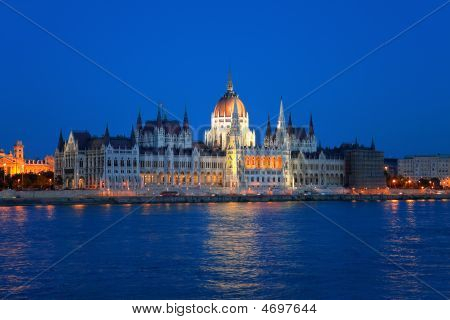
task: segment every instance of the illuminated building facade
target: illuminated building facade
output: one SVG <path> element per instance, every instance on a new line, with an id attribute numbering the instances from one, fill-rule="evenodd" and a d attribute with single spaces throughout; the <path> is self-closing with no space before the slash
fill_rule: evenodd
<path id="1" fill-rule="evenodd" d="M 242 101 L 234 89 L 230 75 L 225 93 L 215 106 L 211 116 L 211 129 L 205 132 L 204 142 L 194 142 L 186 110 L 182 121 L 168 119 L 162 107 L 158 107 L 156 120 L 143 121 L 140 113 L 129 137 L 110 137 L 108 127 L 102 137 L 95 137 L 86 132 L 71 132 L 66 142 L 61 134 L 55 156 L 55 175 L 61 177 L 65 188 L 94 188 L 136 190 L 150 190 L 157 187 L 168 188 L 217 188 L 230 191 L 236 191 L 252 189 L 259 190 L 289 189 L 314 186 L 320 187 L 333 186 L 342 186 L 344 182 L 344 158 L 328 154 L 318 147 L 311 115 L 308 128 L 294 127 L 290 115 L 286 125 L 282 100 L 280 104 L 276 128 L 271 128 L 269 118 L 263 145 L 257 145 L 255 131 L 249 129 L 249 115 Z"/>
<path id="2" fill-rule="evenodd" d="M 424 178 L 426 179 L 437 178 L 441 180 L 448 180 L 450 176 L 450 155 L 425 155 L 421 156 L 408 156 L 402 159 L 398 159 L 398 174 L 402 176 L 410 178 L 417 181 L 418 180 Z"/>
<path id="3" fill-rule="evenodd" d="M 61 131 L 60 134 L 57 148 L 55 152 L 55 179 L 61 179 L 63 188 L 72 189 L 81 189 L 85 188 L 98 189 L 110 188 L 113 189 L 137 189 L 140 185 L 140 179 L 138 162 L 139 158 L 139 150 L 133 128 L 130 137 L 120 136 L 110 137 L 108 125 L 102 137 L 93 136 L 87 131 L 71 131 L 66 142 L 63 138 Z"/>
<path id="4" fill-rule="evenodd" d="M 205 132 L 205 142 L 208 147 L 213 148 L 218 148 L 225 150 L 227 146 L 228 133 L 231 127 L 233 119 L 234 106 L 236 105 L 237 109 L 239 132 L 239 145 L 243 147 L 251 147 L 256 145 L 256 136 L 255 131 L 249 129 L 249 116 L 244 105 L 239 96 L 234 90 L 230 72 L 225 94 L 221 97 L 215 106 L 211 116 L 211 129 Z"/>
<path id="5" fill-rule="evenodd" d="M 43 159 L 35 160 L 25 159 L 24 154 L 24 147 L 23 143 L 19 139 L 13 147 L 14 151 L 10 151 L 9 153 L 5 153 L 4 150 L 0 150 L 0 168 L 4 171 L 6 175 L 11 175 L 25 173 L 38 173 L 42 172 L 49 171 L 53 172 L 54 168 L 54 160 L 53 156 L 47 156 Z"/>

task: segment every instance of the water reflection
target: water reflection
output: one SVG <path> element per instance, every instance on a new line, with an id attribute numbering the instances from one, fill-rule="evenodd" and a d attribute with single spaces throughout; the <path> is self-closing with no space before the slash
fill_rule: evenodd
<path id="1" fill-rule="evenodd" d="M 368 297 L 372 299 L 389 298 L 439 298 L 410 275 L 415 275 L 448 294 L 445 285 L 450 281 L 448 248 L 450 223 L 449 202 L 390 201 L 379 203 L 371 203 L 321 202 L 312 204 L 343 225 L 351 225 L 351 229 L 388 258 L 359 254 L 355 249 L 355 242 L 341 231 L 319 217 L 309 209 L 299 203 L 239 203 L 217 204 L 149 204 L 81 250 L 64 264 L 27 288 L 21 286 L 76 246 L 82 241 L 137 207 L 117 205 L 79 206 L 0 207 L 0 295 L 13 291 L 13 298 L 58 298 L 71 294 L 76 298 L 106 298 L 113 292 L 121 297 L 128 295 L 146 299 L 151 291 L 154 297 L 211 298 L 249 299 L 342 298 Z M 392 264 L 389 259 L 404 268 L 407 272 Z"/>
<path id="2" fill-rule="evenodd" d="M 304 269 L 303 261 L 296 256 L 303 245 L 301 235 L 302 225 L 292 223 L 292 219 L 286 216 L 286 212 L 292 212 L 292 216 L 298 217 L 299 211 L 299 205 L 294 203 L 228 203 L 226 204 L 212 204 L 207 206 L 208 215 L 207 234 L 203 244 L 206 258 L 201 261 L 201 272 L 207 276 L 207 281 L 202 285 L 207 289 L 213 291 L 217 298 L 252 298 L 262 297 L 262 292 L 273 291 L 271 298 L 278 298 L 288 289 L 289 283 L 283 279 L 288 275 L 294 277 L 300 276 Z M 296 207 L 295 211 L 290 207 Z"/>
<path id="3" fill-rule="evenodd" d="M 385 211 L 392 213 L 397 214 L 399 209 L 399 200 L 389 200 L 384 202 Z"/>
<path id="4" fill-rule="evenodd" d="M 209 258 L 202 261 L 201 270 L 210 274 L 209 280 L 203 285 L 208 289 L 221 292 L 224 297 L 231 295 L 235 296 L 240 293 L 244 288 L 247 295 L 251 291 L 256 291 L 259 286 L 258 277 L 262 271 L 260 266 L 261 254 L 256 237 L 260 231 L 260 227 L 257 222 L 256 216 L 258 212 L 258 206 L 249 204 L 228 203 L 228 204 L 214 204 L 206 206 L 209 213 L 209 222 L 207 228 L 207 237 L 203 246 Z"/>
<path id="5" fill-rule="evenodd" d="M 0 297 L 10 293 L 15 293 L 27 288 L 22 285 L 29 279 L 25 270 L 29 269 L 31 264 L 27 255 L 30 245 L 29 241 L 27 240 L 24 226 L 26 225 L 28 219 L 29 209 L 23 206 L 18 206 L 14 207 L 0 207 L 0 273 Z"/>
<path id="6" fill-rule="evenodd" d="M 385 238 L 385 245 L 384 252 L 389 261 L 386 262 L 385 272 L 387 281 L 385 285 L 395 291 L 401 289 L 403 291 L 407 290 L 412 298 L 423 290 L 423 285 L 412 277 L 417 275 L 417 271 L 420 264 L 418 248 L 422 240 L 416 225 L 416 217 L 417 201 L 411 200 L 405 202 L 387 202 L 384 207 L 389 216 L 388 220 L 389 224 L 386 229 Z M 395 215 L 390 214 L 392 211 Z"/>
<path id="7" fill-rule="evenodd" d="M 54 214 L 56 209 L 54 205 L 49 205 L 45 206 L 45 209 L 47 214 L 47 218 L 50 220 L 54 218 Z"/>
<path id="8" fill-rule="evenodd" d="M 407 200 L 406 203 L 407 208 L 406 209 L 407 215 L 406 219 L 407 219 L 409 225 L 414 228 L 416 227 L 416 216 L 415 212 L 416 208 L 416 204 L 415 200 Z"/>
<path id="9" fill-rule="evenodd" d="M 27 219 L 27 208 L 24 206 L 16 206 L 12 207 L 0 207 L 0 221 L 4 223 L 7 222 L 13 222 L 20 226 L 24 225 L 26 223 Z"/>
<path id="10" fill-rule="evenodd" d="M 80 214 L 80 215 L 84 213 L 85 211 L 85 209 L 86 205 L 82 204 L 75 204 L 77 205 L 72 205 L 73 210 L 74 208 L 75 213 Z"/>

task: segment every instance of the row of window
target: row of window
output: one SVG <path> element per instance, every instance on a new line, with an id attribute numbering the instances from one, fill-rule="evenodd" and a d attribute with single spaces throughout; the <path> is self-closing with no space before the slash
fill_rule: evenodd
<path id="1" fill-rule="evenodd" d="M 281 171 L 258 171 L 260 170 L 255 171 L 249 170 L 245 170 L 245 174 L 254 174 L 259 175 L 263 174 L 264 176 L 264 174 L 273 175 L 280 175 L 281 173 Z"/>
<path id="2" fill-rule="evenodd" d="M 130 160 L 132 159 L 127 159 L 126 162 L 123 158 L 119 161 L 118 159 L 114 159 L 113 161 L 110 159 L 108 159 L 107 162 L 107 166 L 110 167 L 111 167 L 113 162 L 114 166 L 115 167 L 119 166 L 119 162 L 120 164 L 120 166 L 123 167 L 125 166 L 125 162 L 127 167 L 131 167 L 131 164 L 133 167 L 137 167 L 137 163 L 136 159 Z"/>
<path id="3" fill-rule="evenodd" d="M 131 174 L 133 172 L 135 174 L 137 174 L 137 171 L 135 170 L 131 170 L 127 169 L 129 170 L 114 170 L 115 175 L 116 174 L 120 173 L 123 174 L 128 173 L 126 174 Z M 108 168 L 107 173 L 111 174 L 113 170 L 109 169 Z"/>
<path id="4" fill-rule="evenodd" d="M 162 160 L 157 161 L 157 160 L 152 161 L 146 160 L 148 161 L 140 161 L 140 164 L 142 168 L 165 168 L 165 162 L 166 161 Z M 201 169 L 223 169 L 223 163 L 219 162 L 203 162 L 203 160 L 200 164 Z M 191 169 L 192 167 L 192 162 L 188 161 L 174 161 L 173 165 L 176 169 L 180 168 L 184 168 Z M 198 169 L 198 162 L 194 160 L 194 169 Z M 167 161 L 167 167 L 171 167 L 171 163 L 170 161 L 171 160 Z"/>
<path id="5" fill-rule="evenodd" d="M 270 183 L 271 182 L 275 183 L 276 182 L 281 183 L 281 177 L 261 177 L 261 181 L 262 183 L 266 182 Z M 246 177 L 246 181 L 249 182 L 260 182 L 260 177 Z"/>
<path id="6" fill-rule="evenodd" d="M 299 168 L 301 169 L 299 170 L 306 169 L 315 170 L 319 170 L 319 164 L 304 164 L 300 163 L 300 165 L 293 163 L 292 168 L 295 170 Z M 333 164 L 321 164 L 320 166 L 321 170 L 344 170 L 343 165 Z"/>

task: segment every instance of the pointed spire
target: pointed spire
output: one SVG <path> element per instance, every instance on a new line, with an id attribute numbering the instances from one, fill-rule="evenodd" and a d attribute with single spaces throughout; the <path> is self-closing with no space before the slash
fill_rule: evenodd
<path id="1" fill-rule="evenodd" d="M 185 106 L 185 109 L 183 123 L 183 128 L 186 130 L 190 129 L 189 128 L 188 116 L 187 111 L 187 106 Z"/>
<path id="2" fill-rule="evenodd" d="M 359 146 L 358 142 L 358 138 L 356 136 L 355 138 L 354 147 L 357 149 Z"/>
<path id="3" fill-rule="evenodd" d="M 142 127 L 142 123 L 141 112 L 139 109 L 136 125 L 137 125 L 137 129 L 139 129 L 139 131 Z"/>
<path id="4" fill-rule="evenodd" d="M 288 126 L 287 132 L 290 136 L 293 132 L 292 120 L 291 113 L 289 113 Z"/>
<path id="5" fill-rule="evenodd" d="M 58 151 L 60 152 L 64 151 L 64 145 L 65 143 L 63 138 L 62 129 L 60 129 L 59 139 L 58 144 Z"/>
<path id="6" fill-rule="evenodd" d="M 265 137 L 268 139 L 270 139 L 271 135 L 271 127 L 270 118 L 270 114 L 268 114 L 268 119 L 267 124 L 266 133 Z"/>
<path id="7" fill-rule="evenodd" d="M 310 113 L 309 129 L 309 136 L 314 136 L 315 132 L 314 134 L 314 129 L 313 120 L 312 113 Z"/>
<path id="8" fill-rule="evenodd" d="M 280 97 L 280 103 L 279 114 L 277 126 L 277 131 L 280 130 L 284 130 L 285 128 L 285 124 L 284 111 L 282 97 Z"/>
<path id="9" fill-rule="evenodd" d="M 280 105 L 279 114 L 276 131 L 276 141 L 279 145 L 283 144 L 285 139 L 286 133 L 286 128 L 285 124 L 284 111 L 282 97 L 280 99 Z"/>
<path id="10" fill-rule="evenodd" d="M 110 142 L 110 138 L 109 127 L 107 123 L 103 139 L 105 145 L 108 145 Z"/>
<path id="11" fill-rule="evenodd" d="M 228 73 L 227 90 L 229 92 L 233 92 L 233 87 L 232 78 L 231 67 L 229 67 Z"/>
<path id="12" fill-rule="evenodd" d="M 133 145 L 136 143 L 136 137 L 135 132 L 133 124 L 132 126 L 130 136 L 131 141 Z"/>
<path id="13" fill-rule="evenodd" d="M 375 150 L 376 149 L 374 139 L 372 136 L 371 146 L 371 150 Z"/>
<path id="14" fill-rule="evenodd" d="M 162 104 L 159 104 L 158 106 L 157 121 L 157 126 L 160 127 L 161 127 L 162 123 L 162 117 L 161 112 L 162 108 Z"/>
<path id="15" fill-rule="evenodd" d="M 239 119 L 237 103 L 237 97 L 234 97 L 234 104 L 232 116 L 231 123 L 231 131 L 233 131 L 235 133 L 239 133 L 240 131 Z"/>

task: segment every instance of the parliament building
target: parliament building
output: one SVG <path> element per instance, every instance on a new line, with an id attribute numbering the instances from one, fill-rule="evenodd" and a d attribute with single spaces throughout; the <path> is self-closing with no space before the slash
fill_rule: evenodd
<path id="1" fill-rule="evenodd" d="M 211 114 L 211 128 L 205 132 L 204 141 L 193 141 L 193 132 L 189 124 L 187 110 L 182 121 L 169 119 L 162 106 L 158 107 L 156 119 L 143 121 L 140 112 L 129 136 L 111 136 L 107 126 L 102 136 L 94 136 L 86 131 L 72 131 L 65 140 L 61 131 L 55 154 L 55 177 L 59 177 L 64 188 L 73 189 L 85 188 L 115 190 L 136 190 L 148 191 L 159 188 L 174 190 L 181 188 L 221 190 L 225 192 L 243 192 L 250 190 L 265 192 L 271 190 L 291 190 L 314 186 L 319 188 L 344 185 L 345 165 L 343 156 L 323 149 L 317 143 L 312 116 L 307 127 L 295 127 L 290 114 L 286 122 L 282 99 L 280 102 L 276 126 L 272 127 L 268 118 L 263 143 L 257 144 L 255 130 L 251 130 L 249 115 L 229 76 L 225 92 L 215 106 Z"/>

